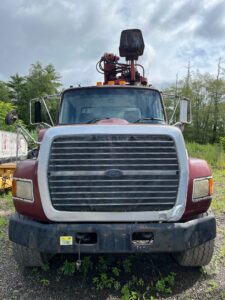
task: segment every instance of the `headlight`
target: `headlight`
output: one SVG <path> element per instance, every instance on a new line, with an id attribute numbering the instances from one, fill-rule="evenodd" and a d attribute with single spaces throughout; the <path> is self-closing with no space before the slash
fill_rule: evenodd
<path id="1" fill-rule="evenodd" d="M 212 195 L 213 191 L 213 181 L 212 177 L 208 177 L 206 178 L 200 178 L 194 179 L 193 184 L 193 191 L 192 198 L 193 202 L 195 202 L 208 198 Z"/>
<path id="2" fill-rule="evenodd" d="M 33 202 L 33 187 L 32 180 L 20 179 L 15 179 L 14 177 L 13 182 L 12 193 L 13 197 L 21 199 L 21 200 Z"/>

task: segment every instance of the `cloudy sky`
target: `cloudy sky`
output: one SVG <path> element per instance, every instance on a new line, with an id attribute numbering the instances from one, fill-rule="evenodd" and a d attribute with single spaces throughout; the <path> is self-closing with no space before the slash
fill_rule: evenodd
<path id="1" fill-rule="evenodd" d="M 193 70 L 198 69 L 202 72 L 216 72 L 216 67 L 219 56 L 225 59 L 225 0 L 130 0 L 116 0 L 112 1 L 101 0 L 8 0 L 0 2 L 0 80 L 8 81 L 10 76 L 18 72 L 21 75 L 27 75 L 31 64 L 40 61 L 45 65 L 52 63 L 61 76 L 64 86 L 93 84 L 103 78 L 95 70 L 95 65 L 104 52 L 118 53 L 120 33 L 123 29 L 132 28 L 138 28 L 142 30 L 145 42 L 145 52 L 140 61 L 144 66 L 151 83 L 156 86 L 161 87 L 168 83 L 175 82 L 176 74 L 180 77 L 188 71 L 186 67 L 189 59 Z"/>

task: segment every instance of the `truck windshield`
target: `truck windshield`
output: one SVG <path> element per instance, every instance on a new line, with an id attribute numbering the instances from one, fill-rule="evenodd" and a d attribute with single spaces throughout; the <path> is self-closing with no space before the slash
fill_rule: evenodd
<path id="1" fill-rule="evenodd" d="M 83 88 L 66 91 L 63 96 L 60 114 L 59 117 L 59 124 L 92 123 L 99 120 L 109 118 L 117 118 L 124 119 L 131 123 L 147 123 L 145 122 L 154 123 L 164 123 L 165 121 L 164 112 L 160 95 L 157 91 L 144 88 L 103 88 Z"/>

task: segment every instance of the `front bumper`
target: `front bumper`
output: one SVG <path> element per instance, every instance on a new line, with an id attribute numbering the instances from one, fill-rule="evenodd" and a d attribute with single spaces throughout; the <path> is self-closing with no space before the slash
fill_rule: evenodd
<path id="1" fill-rule="evenodd" d="M 45 224 L 26 218 L 21 218 L 18 214 L 11 217 L 9 225 L 9 237 L 11 241 L 30 248 L 36 249 L 42 252 L 51 253 L 77 253 L 80 247 L 80 252 L 85 253 L 120 253 L 143 252 L 179 252 L 197 246 L 215 238 L 216 234 L 216 222 L 213 215 L 209 215 L 189 221 L 181 223 L 113 223 L 109 224 L 105 223 L 80 223 L 76 224 L 66 223 L 57 223 Z M 81 243 L 77 242 L 77 236 L 81 233 L 92 233 L 97 237 L 94 243 Z M 134 237 L 143 232 L 151 233 L 151 241 L 137 241 Z M 73 236 L 73 241 L 72 245 L 60 245 L 60 236 Z"/>

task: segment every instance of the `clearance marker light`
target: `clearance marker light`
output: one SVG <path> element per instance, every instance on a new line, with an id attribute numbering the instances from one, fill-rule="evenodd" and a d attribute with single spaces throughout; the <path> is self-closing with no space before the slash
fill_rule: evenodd
<path id="1" fill-rule="evenodd" d="M 126 83 L 126 81 L 122 80 L 120 80 L 119 83 L 119 85 L 125 85 Z"/>
<path id="2" fill-rule="evenodd" d="M 114 85 L 115 83 L 115 81 L 108 81 L 108 85 Z"/>
<path id="3" fill-rule="evenodd" d="M 96 82 L 96 86 L 102 86 L 103 85 L 102 82 Z"/>

